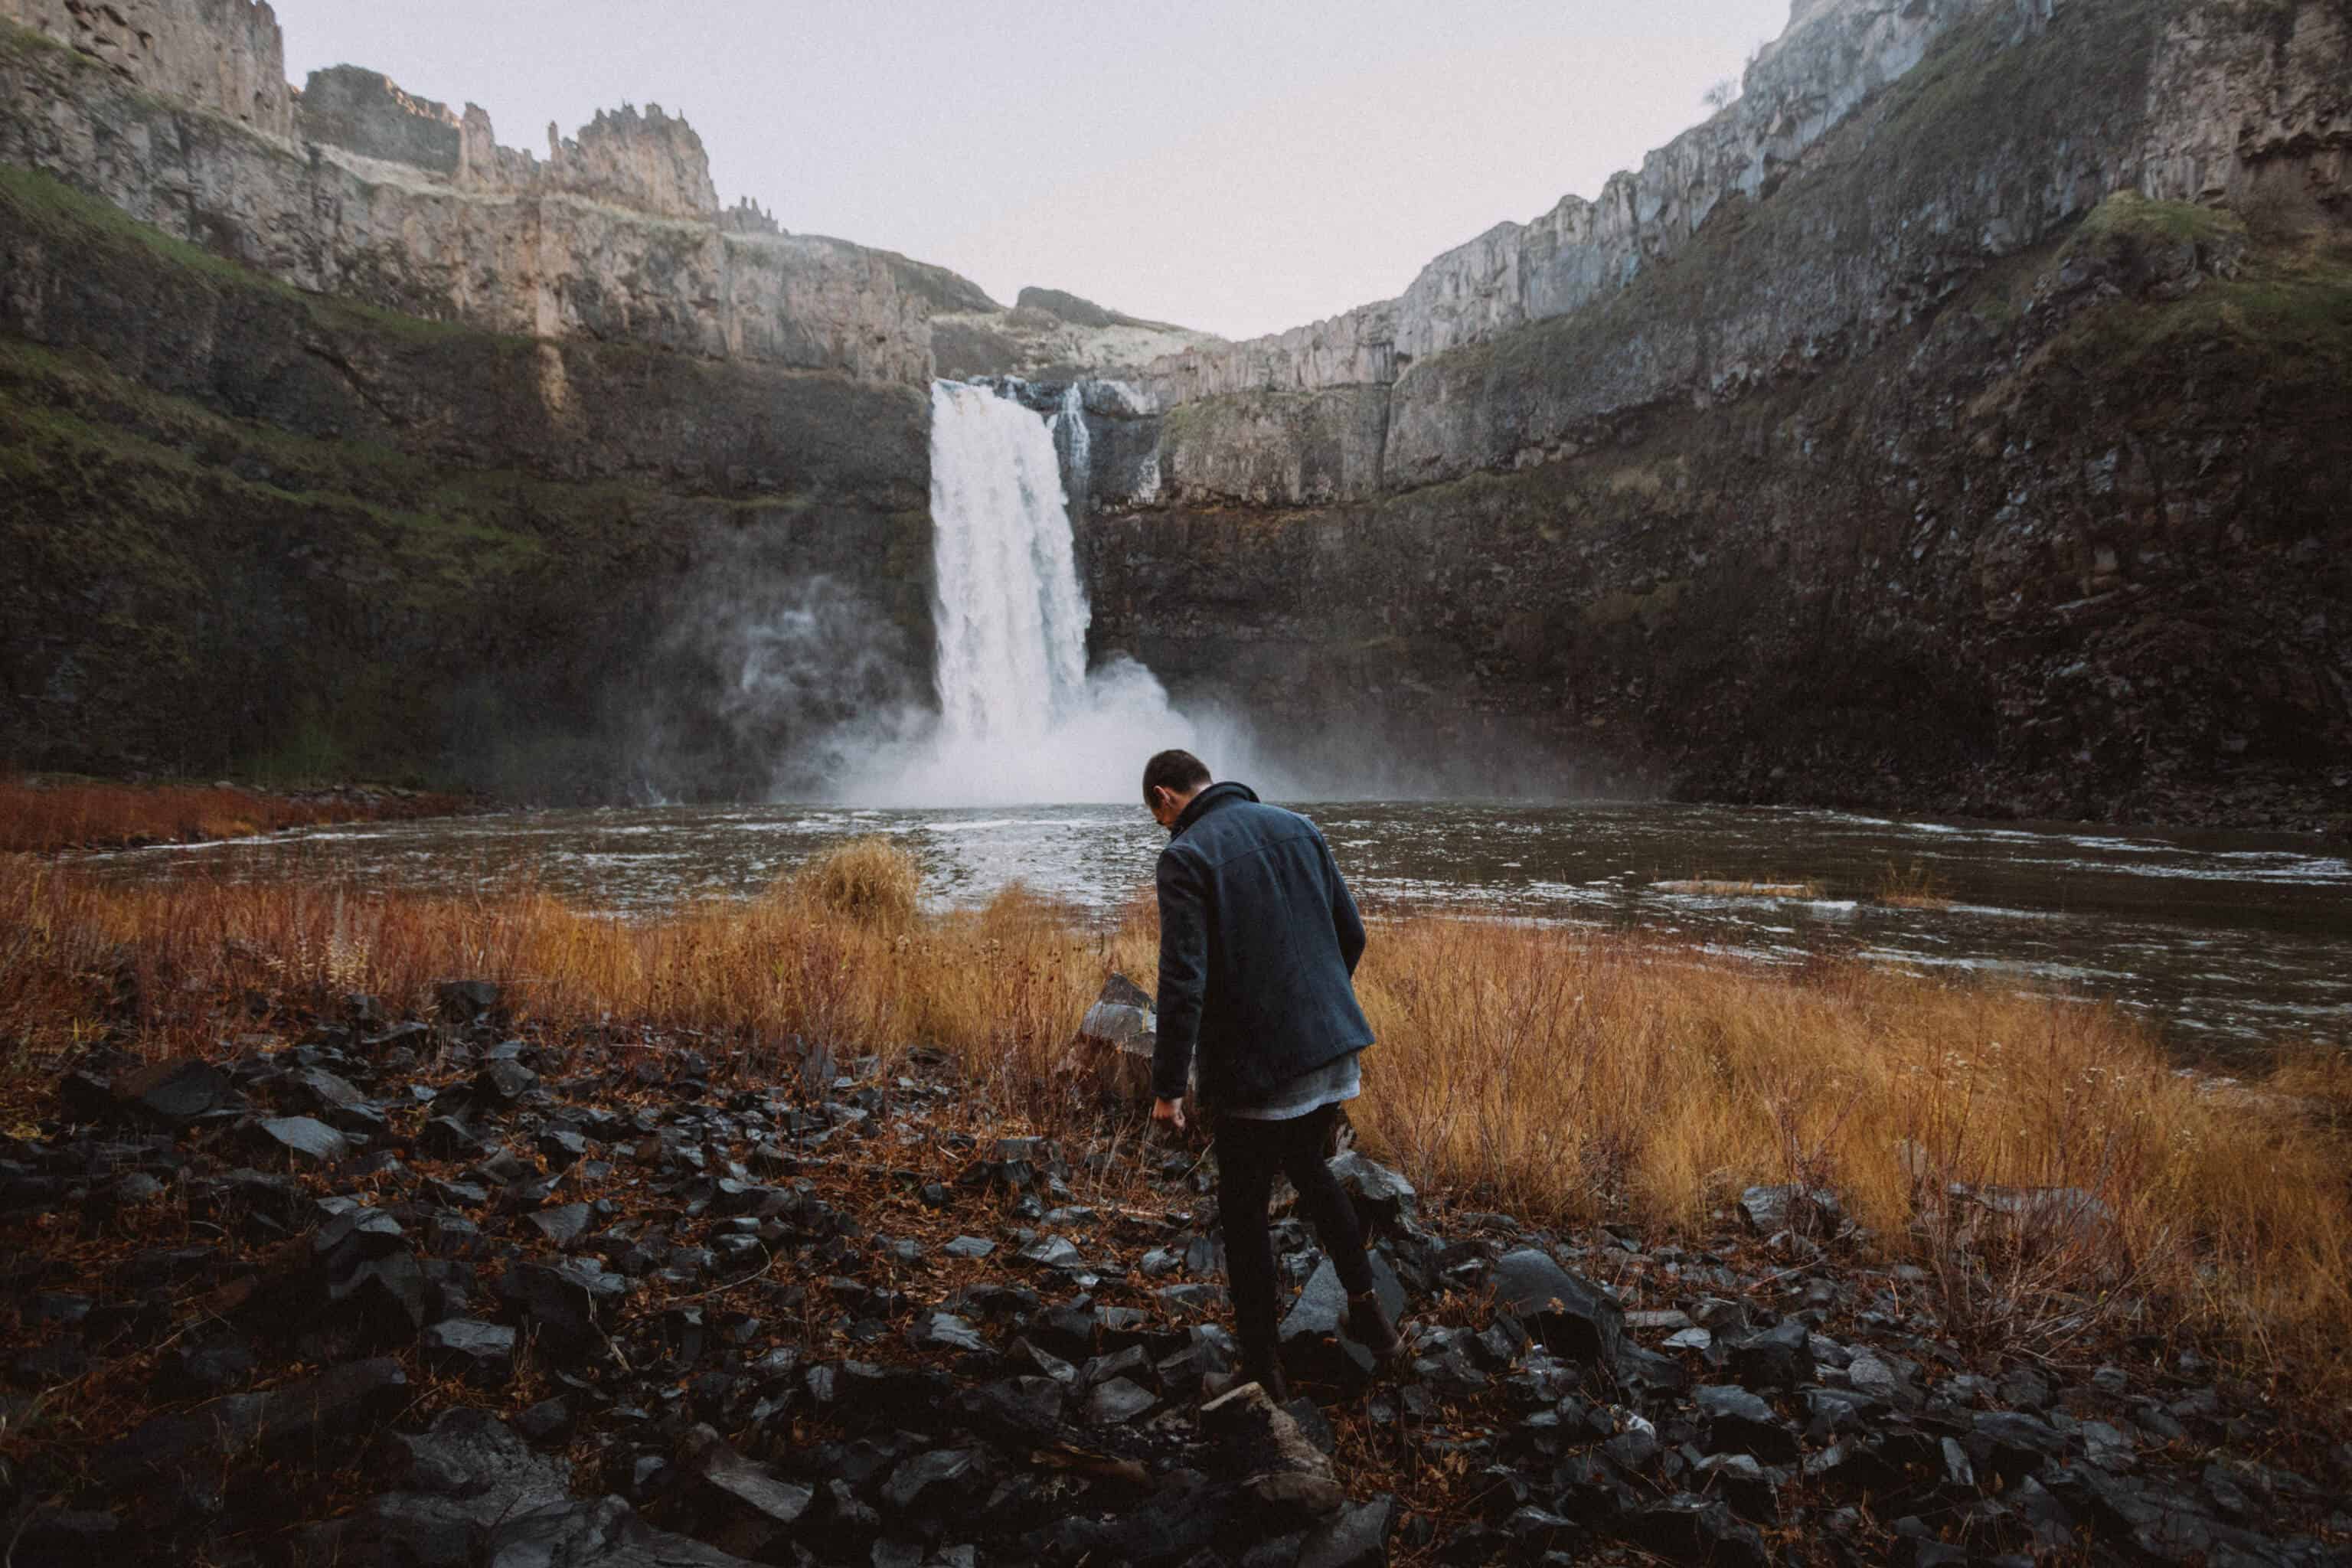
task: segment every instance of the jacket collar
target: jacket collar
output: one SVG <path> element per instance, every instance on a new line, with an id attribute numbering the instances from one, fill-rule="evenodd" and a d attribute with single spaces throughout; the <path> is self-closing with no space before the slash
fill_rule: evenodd
<path id="1" fill-rule="evenodd" d="M 1255 804 L 1259 798 L 1252 789 L 1239 783 L 1230 781 L 1214 784 L 1203 790 L 1190 802 L 1171 830 L 1171 838 L 1180 837 L 1202 816 L 1211 810 L 1235 800 L 1245 800 Z"/>

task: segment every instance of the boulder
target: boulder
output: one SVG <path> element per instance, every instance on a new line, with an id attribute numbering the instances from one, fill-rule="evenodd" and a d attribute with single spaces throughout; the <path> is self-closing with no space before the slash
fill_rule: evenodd
<path id="1" fill-rule="evenodd" d="M 1156 1017 L 1150 995 L 1123 975 L 1113 974 L 1081 1022 L 1077 1061 L 1105 1098 L 1137 1104 L 1152 1098 L 1151 1068 L 1157 1042 Z"/>
<path id="2" fill-rule="evenodd" d="M 1384 1495 L 1361 1504 L 1346 1507 L 1307 1538 L 1295 1568 L 1381 1568 L 1389 1560 L 1389 1543 L 1398 1523 L 1399 1509 L 1395 1498 Z"/>
<path id="3" fill-rule="evenodd" d="M 116 1074 L 110 1083 L 111 1100 L 124 1116 L 176 1131 L 190 1125 L 206 1115 L 234 1105 L 237 1099 L 230 1078 L 219 1068 L 199 1058 L 176 1057 Z"/>
<path id="4" fill-rule="evenodd" d="M 697 1479 L 699 1503 L 707 1514 L 715 1515 L 715 1527 L 728 1547 L 754 1554 L 763 1553 L 772 1542 L 801 1522 L 816 1497 L 812 1489 L 782 1479 L 735 1451 L 713 1427 L 699 1424 L 689 1431 L 682 1446 L 686 1469 Z"/>
<path id="5" fill-rule="evenodd" d="M 1709 1423 L 1708 1440 L 1712 1452 L 1750 1454 L 1763 1459 L 1795 1459 L 1799 1451 L 1797 1436 L 1765 1401 L 1745 1389 L 1730 1385 L 1708 1385 L 1696 1389 L 1693 1397 L 1700 1415 Z"/>
<path id="6" fill-rule="evenodd" d="M 499 1292 L 513 1310 L 529 1317 L 538 1328 L 541 1344 L 561 1356 L 580 1356 L 593 1353 L 604 1344 L 629 1289 L 627 1280 L 586 1259 L 571 1259 L 558 1264 L 517 1263 L 502 1278 Z"/>
<path id="7" fill-rule="evenodd" d="M 307 1116 L 266 1119 L 257 1123 L 259 1131 L 269 1143 L 296 1158 L 331 1163 L 344 1159 L 352 1152 L 352 1144 L 345 1135 L 316 1119 Z"/>
<path id="8" fill-rule="evenodd" d="M 593 1500 L 569 1500 L 510 1517 L 495 1525 L 475 1561 L 485 1568 L 754 1568 L 751 1561 L 689 1538 L 647 1526 L 624 1499 L 607 1497 Z"/>
<path id="9" fill-rule="evenodd" d="M 1387 1235 L 1412 1215 L 1416 1199 L 1414 1189 L 1399 1174 L 1351 1150 L 1329 1160 L 1329 1171 L 1351 1200 L 1368 1241 Z"/>
<path id="10" fill-rule="evenodd" d="M 1223 1465 L 1243 1477 L 1242 1490 L 1255 1507 L 1265 1511 L 1265 1530 L 1277 1534 L 1333 1513 L 1347 1500 L 1327 1454 L 1311 1443 L 1291 1413 L 1276 1405 L 1260 1384 L 1249 1382 L 1201 1407 L 1201 1430 Z"/>
<path id="11" fill-rule="evenodd" d="M 904 1461 L 894 1469 L 881 1489 L 880 1501 L 892 1513 L 941 1516 L 977 1489 L 988 1476 L 988 1455 L 979 1448 L 966 1447 L 926 1451 Z"/>
<path id="12" fill-rule="evenodd" d="M 1115 1377 L 1094 1387 L 1085 1400 L 1084 1414 L 1087 1425 L 1097 1426 L 1120 1425 L 1135 1420 L 1158 1407 L 1160 1397 L 1126 1377 Z"/>
<path id="13" fill-rule="evenodd" d="M 1724 1501 L 1689 1493 L 1679 1493 L 1639 1510 L 1627 1522 L 1626 1533 L 1638 1544 L 1672 1562 L 1713 1563 L 1727 1568 L 1761 1567 L 1771 1560 L 1761 1537 L 1751 1528 L 1737 1521 Z"/>
<path id="14" fill-rule="evenodd" d="M 373 1500 L 362 1512 L 370 1534 L 383 1544 L 386 1558 L 419 1568 L 472 1568 L 480 1539 L 509 1516 L 569 1502 L 570 1471 L 564 1460 L 538 1456 L 487 1411 L 460 1407 L 442 1410 L 424 1434 L 398 1436 L 394 1442 L 402 1466 L 401 1489 Z"/>
<path id="15" fill-rule="evenodd" d="M 1279 1323 L 1278 1337 L 1285 1361 L 1305 1375 L 1331 1381 L 1352 1382 L 1369 1376 L 1375 1368 L 1370 1351 L 1350 1341 L 1343 1331 L 1349 1310 L 1348 1293 L 1329 1258 L 1321 1259 L 1293 1307 Z M 1405 1293 L 1392 1268 L 1379 1252 L 1370 1255 L 1375 1289 L 1393 1321 L 1402 1317 L 1406 1304 Z"/>
<path id="16" fill-rule="evenodd" d="M 1741 1195 L 1738 1205 L 1749 1226 L 1759 1235 L 1769 1236 L 1786 1229 L 1811 1237 L 1834 1233 L 1844 1220 L 1842 1206 L 1834 1192 L 1826 1188 L 1790 1184 L 1749 1186 Z"/>
<path id="17" fill-rule="evenodd" d="M 1809 1328 L 1802 1322 L 1790 1318 L 1772 1328 L 1732 1342 L 1728 1348 L 1728 1363 L 1734 1377 L 1746 1388 L 1793 1388 L 1812 1381 L 1816 1368 Z"/>
<path id="18" fill-rule="evenodd" d="M 450 1319 L 426 1326 L 421 1340 L 426 1363 L 438 1372 L 461 1375 L 471 1382 L 485 1384 L 502 1384 L 511 1374 L 518 1339 L 517 1331 L 511 1326 L 468 1319 Z"/>
<path id="19" fill-rule="evenodd" d="M 495 983 L 480 980 L 458 980 L 440 984 L 436 989 L 436 1009 L 444 1021 L 457 1026 L 472 1024 L 490 1015 L 498 1005 L 500 994 L 499 988 Z"/>
<path id="20" fill-rule="evenodd" d="M 1627 1348 L 1621 1305 L 1596 1285 L 1567 1271 L 1549 1254 L 1534 1247 L 1507 1253 L 1493 1268 L 1496 1310 L 1511 1314 L 1554 1354 L 1614 1370 L 1623 1359 Z"/>

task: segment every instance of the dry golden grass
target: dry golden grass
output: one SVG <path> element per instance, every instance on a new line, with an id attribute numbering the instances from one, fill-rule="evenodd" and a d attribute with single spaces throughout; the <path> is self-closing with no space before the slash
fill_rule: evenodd
<path id="1" fill-rule="evenodd" d="M 1916 861 L 1906 868 L 1890 861 L 1883 874 L 1876 893 L 1877 902 L 1895 907 L 1935 910 L 1950 908 L 1954 902 L 1946 882 L 1923 862 Z"/>
<path id="2" fill-rule="evenodd" d="M 779 892 L 804 902 L 808 907 L 894 931 L 908 928 L 920 910 L 920 870 L 912 858 L 880 836 L 856 839 L 792 870 L 779 883 Z"/>
<path id="3" fill-rule="evenodd" d="M 464 808 L 464 802 L 454 796 L 412 795 L 371 802 L 363 798 L 302 798 L 212 785 L 152 785 L 65 780 L 39 784 L 16 777 L 0 777 L 0 852 L 30 852 L 248 837 L 286 828 L 401 816 L 441 815 Z"/>
<path id="4" fill-rule="evenodd" d="M 1817 900 L 1824 896 L 1822 885 L 1815 880 L 1779 881 L 1696 878 L 1658 882 L 1653 886 L 1662 891 L 1708 896 Z"/>
<path id="5" fill-rule="evenodd" d="M 1379 1037 L 1355 1120 L 1369 1143 L 1427 1190 L 1549 1223 L 1624 1216 L 1670 1231 L 1697 1229 L 1748 1184 L 1826 1183 L 1890 1250 L 1934 1253 L 1949 1317 L 1985 1310 L 1985 1334 L 2018 1333 L 2030 1303 L 2108 1299 L 2153 1330 L 2182 1329 L 2300 1368 L 2305 1391 L 2352 1389 L 2352 1209 L 2342 1135 L 2297 1106 L 2345 1103 L 2352 1068 L 2315 1052 L 2245 1094 L 2209 1094 L 2174 1072 L 2154 1039 L 2114 1010 L 1976 985 L 1945 985 L 1843 962 L 1790 973 L 1708 963 L 1692 951 L 1643 938 L 1412 917 L 1377 924 L 1358 983 Z M 1114 929 L 1092 930 L 1016 889 L 981 910 L 925 919 L 909 907 L 914 871 L 900 850 L 856 845 L 751 901 L 712 900 L 638 923 L 586 914 L 539 893 L 475 900 L 372 895 L 321 883 L 102 885 L 29 857 L 0 858 L 0 1036 L 31 1062 L 127 1022 L 148 1051 L 211 1048 L 220 998 L 255 992 L 332 1010 L 350 990 L 422 1011 L 436 981 L 467 975 L 501 982 L 521 1012 L 560 1025 L 693 1029 L 743 1073 L 764 1073 L 796 1037 L 851 1056 L 937 1046 L 961 1061 L 977 1104 L 1052 1123 L 1096 1115 L 1091 1091 L 1063 1069 L 1082 1013 L 1111 970 L 1150 978 L 1157 947 L 1148 899 Z M 2113 1217 L 2036 1241 L 1942 1195 L 1955 1181 L 1974 1188 L 2079 1188 Z M 48 1080 L 25 1071 L 11 1092 L 21 1102 Z"/>

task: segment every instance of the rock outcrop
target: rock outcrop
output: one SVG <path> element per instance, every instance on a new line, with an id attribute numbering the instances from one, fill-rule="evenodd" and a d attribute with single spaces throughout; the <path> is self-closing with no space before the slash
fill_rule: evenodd
<path id="1" fill-rule="evenodd" d="M 114 11 L 12 0 L 38 28 L 0 37 L 0 163 L 47 170 L 169 234 L 300 288 L 495 331 L 549 339 L 585 337 L 919 385 L 932 374 L 928 318 L 934 308 L 992 309 L 984 294 L 954 275 L 889 254 L 722 214 L 698 136 L 656 106 L 600 114 L 572 140 L 551 132 L 548 160 L 499 145 L 488 113 L 469 104 L 463 114 L 406 93 L 378 73 L 347 67 L 314 74 L 307 89 L 234 115 L 223 91 L 189 88 L 202 58 L 215 58 L 224 81 L 282 75 L 282 53 L 267 6 L 158 0 L 154 55 L 119 64 L 114 51 L 65 26 Z M 205 30 L 229 10 L 252 17 L 247 29 Z M 42 48 L 37 40 L 64 34 L 71 48 Z M 200 37 L 217 45 L 210 57 L 192 46 Z"/>
<path id="2" fill-rule="evenodd" d="M 1994 10 L 2011 29 L 2032 28 L 2047 19 L 2051 0 L 1927 0 L 1901 5 L 1880 0 L 1799 5 L 1783 37 L 1765 47 L 1746 70 L 1741 96 L 1705 123 L 1646 156 L 1640 170 L 1615 174 L 1594 201 L 1570 195 L 1532 224 L 1504 223 L 1427 264 L 1402 297 L 1275 336 L 1181 355 L 1146 367 L 1150 382 L 1167 402 L 1262 389 L 1303 390 L 1351 383 L 1386 384 L 1418 360 L 1587 305 L 1677 254 L 1716 211 L 1731 199 L 1760 200 L 1819 142 L 1866 100 L 1916 66 L 1935 39 L 1963 20 Z"/>
<path id="3" fill-rule="evenodd" d="M 1061 290 L 1032 287 L 1023 289 L 1011 310 L 992 306 L 937 315 L 932 321 L 936 369 L 940 376 L 960 379 L 1010 375 L 1038 379 L 1129 374 L 1135 367 L 1177 353 L 1221 345 L 1224 340 L 1178 326 L 1131 317 Z"/>
<path id="4" fill-rule="evenodd" d="M 293 95 L 285 76 L 282 35 L 270 5 L 258 0 L 0 0 L 0 20 L 14 22 L 69 47 L 150 94 L 188 104 L 275 138 L 293 134 Z"/>

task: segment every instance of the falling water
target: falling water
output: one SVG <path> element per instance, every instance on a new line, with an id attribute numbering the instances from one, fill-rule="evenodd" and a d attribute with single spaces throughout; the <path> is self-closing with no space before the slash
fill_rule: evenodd
<path id="1" fill-rule="evenodd" d="M 939 717 L 935 730 L 917 742 L 887 749 L 845 793 L 850 799 L 876 805 L 996 805 L 1126 801 L 1136 798 L 1142 763 L 1158 748 L 1200 745 L 1195 726 L 1170 707 L 1164 689 L 1147 668 L 1121 656 L 1088 672 L 1085 643 L 1090 613 L 1077 574 L 1071 519 L 1055 443 L 1058 423 L 1077 464 L 1085 460 L 1087 438 L 1075 386 L 1052 421 L 983 386 L 941 381 L 933 383 L 930 445 Z"/>
<path id="2" fill-rule="evenodd" d="M 1052 432 L 1045 420 L 1018 404 L 977 386 L 941 381 L 932 386 L 931 510 L 935 532 L 935 616 L 942 741 L 952 746 L 1042 738 L 1083 692 L 1088 610 L 1077 578 L 1071 530 Z"/>

